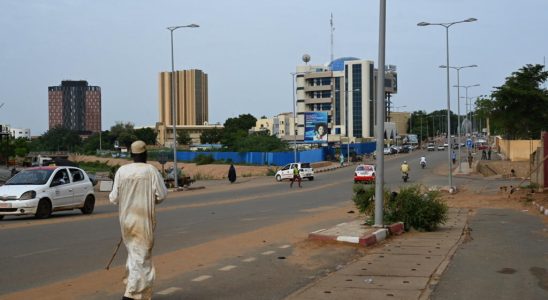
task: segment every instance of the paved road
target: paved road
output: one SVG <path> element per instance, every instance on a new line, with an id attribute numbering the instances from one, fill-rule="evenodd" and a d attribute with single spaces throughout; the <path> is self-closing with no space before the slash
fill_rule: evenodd
<path id="1" fill-rule="evenodd" d="M 471 239 L 460 246 L 448 268 L 442 277 L 432 296 L 433 299 L 548 299 L 548 229 L 539 216 L 533 216 L 528 213 L 505 209 L 479 209 L 476 214 L 470 218 L 469 223 L 471 230 Z"/>
<path id="2" fill-rule="evenodd" d="M 302 244 L 307 232 L 346 221 L 354 216 L 345 213 L 351 205 L 353 167 L 317 174 L 315 181 L 304 181 L 302 189 L 297 188 L 289 189 L 288 182 L 277 183 L 271 178 L 261 178 L 234 185 L 220 185 L 199 191 L 184 192 L 159 206 L 154 256 L 161 263 L 177 257 L 183 262 L 178 271 L 168 277 L 162 277 L 167 272 L 162 268 L 158 278 L 158 291 L 180 286 L 185 287 L 185 295 L 206 295 L 200 284 L 208 285 L 208 298 L 230 298 L 223 292 L 230 288 L 234 299 L 280 298 L 360 254 L 354 247 L 332 246 L 310 250 Z M 116 271 L 107 274 L 102 270 L 119 238 L 116 208 L 112 206 L 99 206 L 92 216 L 82 216 L 78 211 L 58 213 L 48 220 L 35 220 L 31 218 L 7 217 L 0 223 L 0 239 L 2 243 L 0 250 L 0 298 L 9 293 L 48 286 L 87 276 L 97 280 L 111 276 L 119 282 Z M 446 152 L 428 153 L 429 169 L 418 170 L 418 159 L 421 152 L 386 158 L 386 184 L 393 186 L 400 186 L 399 165 L 404 158 L 412 164 L 411 180 L 408 184 L 433 182 L 446 180 L 433 172 L 437 165 L 446 162 Z M 105 287 L 103 292 L 91 291 L 97 299 L 116 299 L 118 295 Z M 121 269 L 125 259 L 123 248 L 112 267 Z M 230 275 L 212 280 L 201 276 L 211 276 L 220 272 Z M 66 283 L 60 287 L 73 286 L 73 291 L 82 290 L 78 283 Z M 273 237 L 267 235 L 271 227 L 283 233 Z M 195 252 L 199 252 L 192 263 L 187 257 Z M 336 210 L 342 211 L 340 215 L 328 214 Z M 113 290 L 117 292 L 122 289 L 115 284 Z M 196 283 L 193 290 L 186 282 Z M 256 260 L 243 261 L 249 257 Z M 226 266 L 226 271 L 218 271 Z"/>

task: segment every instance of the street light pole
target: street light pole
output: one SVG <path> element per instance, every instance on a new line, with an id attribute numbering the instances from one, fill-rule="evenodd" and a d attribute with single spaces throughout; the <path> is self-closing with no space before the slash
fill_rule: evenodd
<path id="1" fill-rule="evenodd" d="M 435 25 L 443 26 L 446 30 L 446 66 L 450 66 L 449 59 L 449 27 L 456 24 L 466 22 L 472 22 L 478 20 L 474 18 L 470 18 L 465 20 L 455 22 L 445 23 L 435 23 L 421 22 L 416 25 L 420 26 L 424 26 Z M 447 95 L 447 142 L 449 150 L 453 148 L 451 147 L 450 130 L 450 81 L 449 68 L 446 68 L 446 73 L 447 81 L 446 79 Z M 452 180 L 452 170 L 451 151 L 448 151 L 448 155 L 449 187 L 449 191 L 451 194 L 454 190 Z"/>
<path id="2" fill-rule="evenodd" d="M 195 24 L 189 24 L 191 25 L 178 26 L 166 27 L 170 31 L 171 39 L 171 65 L 172 69 L 171 76 L 171 103 L 172 115 L 173 137 L 173 157 L 174 181 L 174 185 L 176 189 L 178 188 L 177 155 L 176 144 L 177 146 L 176 135 L 176 119 L 177 115 L 176 112 L 175 89 L 175 82 L 174 57 L 173 34 L 174 31 L 180 28 L 196 28 L 200 26 Z"/>
<path id="3" fill-rule="evenodd" d="M 386 0 L 380 0 L 379 17 L 379 35 L 378 58 L 378 68 L 376 88 L 376 115 L 377 119 L 376 128 L 376 175 L 377 177 L 375 181 L 375 208 L 374 225 L 377 227 L 383 227 L 384 189 L 384 120 L 385 100 L 384 102 L 385 92 L 384 82 L 385 76 L 385 49 L 386 15 Z"/>
<path id="4" fill-rule="evenodd" d="M 295 86 L 296 74 L 298 74 L 294 72 L 289 74 L 293 75 L 292 76 L 292 82 L 293 86 L 292 93 L 293 101 L 292 99 L 293 115 L 293 127 L 294 147 L 294 161 L 296 164 L 297 160 L 297 148 L 296 137 L 297 133 L 296 126 L 296 112 L 295 105 L 296 107 L 295 98 L 295 92 L 296 94 Z"/>
<path id="5" fill-rule="evenodd" d="M 457 85 L 453 87 L 457 87 L 457 114 L 458 114 L 457 118 L 458 122 L 457 131 L 457 142 L 459 169 L 459 173 L 462 173 L 461 158 L 461 151 L 460 147 L 461 143 L 461 131 L 460 110 L 460 70 L 464 68 L 468 68 L 477 67 L 477 65 L 473 64 L 475 65 L 462 66 L 458 67 L 450 66 L 448 67 L 457 70 Z M 440 68 L 447 68 L 447 66 L 442 65 Z"/>

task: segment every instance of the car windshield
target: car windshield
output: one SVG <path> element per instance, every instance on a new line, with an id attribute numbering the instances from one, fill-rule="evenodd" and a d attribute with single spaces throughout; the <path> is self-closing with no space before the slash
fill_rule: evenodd
<path id="1" fill-rule="evenodd" d="M 310 168 L 310 164 L 308 163 L 301 163 L 301 168 Z"/>
<path id="2" fill-rule="evenodd" d="M 13 177 L 6 182 L 5 185 L 42 185 L 46 183 L 50 177 L 54 170 L 52 169 L 36 169 L 34 170 L 24 170 L 18 173 Z"/>

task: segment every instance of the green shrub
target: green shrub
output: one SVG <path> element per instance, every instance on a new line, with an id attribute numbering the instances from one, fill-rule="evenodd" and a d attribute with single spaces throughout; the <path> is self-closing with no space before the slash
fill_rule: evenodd
<path id="1" fill-rule="evenodd" d="M 374 212 L 374 206 L 375 186 L 367 186 L 363 184 L 354 184 L 353 189 L 353 195 L 352 199 L 354 202 L 360 213 L 365 214 L 369 216 Z"/>
<path id="2" fill-rule="evenodd" d="M 414 228 L 421 231 L 433 231 L 440 225 L 446 222 L 448 209 L 447 205 L 441 201 L 439 192 L 435 191 L 429 191 L 425 193 L 421 192 L 420 186 L 413 186 L 401 189 L 399 193 L 394 197 L 387 198 L 384 215 L 387 222 L 404 222 L 405 228 L 407 230 Z"/>
<path id="3" fill-rule="evenodd" d="M 200 154 L 195 157 L 194 162 L 198 165 L 202 165 L 211 164 L 215 161 L 212 155 L 211 155 Z"/>
<path id="4" fill-rule="evenodd" d="M 272 168 L 268 168 L 267 171 L 266 176 L 274 176 L 276 173 L 277 172 L 276 169 Z"/>

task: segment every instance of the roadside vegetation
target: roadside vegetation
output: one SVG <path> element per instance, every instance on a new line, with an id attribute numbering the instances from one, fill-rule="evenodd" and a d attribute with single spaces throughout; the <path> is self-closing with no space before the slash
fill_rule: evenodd
<path id="1" fill-rule="evenodd" d="M 406 230 L 413 228 L 420 231 L 432 231 L 436 230 L 438 226 L 444 224 L 447 220 L 448 207 L 441 199 L 440 193 L 436 191 L 423 191 L 422 186 L 412 186 L 401 189 L 398 193 L 385 190 L 384 200 L 384 222 L 387 224 L 398 222 L 403 222 Z M 353 200 L 360 213 L 364 213 L 366 217 L 365 224 L 372 224 L 373 220 L 375 205 L 375 185 L 368 186 L 361 184 L 355 184 L 353 188 Z"/>

